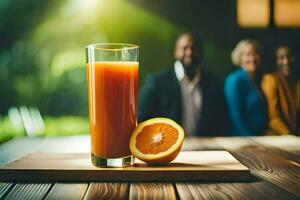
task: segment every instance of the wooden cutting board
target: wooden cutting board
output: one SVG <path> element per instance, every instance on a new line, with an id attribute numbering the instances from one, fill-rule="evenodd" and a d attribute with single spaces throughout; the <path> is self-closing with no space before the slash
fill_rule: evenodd
<path id="1" fill-rule="evenodd" d="M 92 165 L 89 154 L 59 154 L 39 153 L 29 154 L 18 160 L 12 162 L 0 168 L 0 181 L 36 182 L 79 182 L 102 181 L 191 181 L 242 181 L 249 180 L 251 177 L 249 169 L 237 160 L 227 151 L 186 151 L 180 153 L 174 161 L 165 166 L 149 166 L 141 161 L 137 160 L 133 166 L 122 168 L 99 168 Z"/>

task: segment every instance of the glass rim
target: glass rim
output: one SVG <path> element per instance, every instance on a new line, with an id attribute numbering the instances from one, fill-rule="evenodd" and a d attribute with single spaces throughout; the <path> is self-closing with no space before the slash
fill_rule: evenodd
<path id="1" fill-rule="evenodd" d="M 126 49 L 127 50 L 138 49 L 139 47 L 138 45 L 127 43 L 96 43 L 94 44 L 89 44 L 84 47 L 88 49 L 91 48 L 99 50 L 118 51 L 122 51 Z M 117 48 L 114 48 L 115 47 Z"/>

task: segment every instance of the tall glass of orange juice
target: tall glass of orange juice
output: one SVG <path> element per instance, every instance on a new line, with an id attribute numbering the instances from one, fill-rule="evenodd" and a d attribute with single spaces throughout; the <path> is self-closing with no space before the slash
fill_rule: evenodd
<path id="1" fill-rule="evenodd" d="M 88 91 L 89 113 L 91 141 L 91 158 L 94 165 L 100 167 L 122 167 L 132 165 L 134 160 L 129 149 L 129 142 L 131 134 L 136 126 L 137 122 L 137 106 L 138 84 L 138 69 L 139 65 L 138 58 L 139 50 L 138 46 L 130 44 L 108 43 L 104 44 L 95 44 L 86 46 L 86 67 Z"/>

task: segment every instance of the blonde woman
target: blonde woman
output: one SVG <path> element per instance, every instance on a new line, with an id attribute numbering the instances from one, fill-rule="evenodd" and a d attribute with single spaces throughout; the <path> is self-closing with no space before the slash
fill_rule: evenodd
<path id="1" fill-rule="evenodd" d="M 265 129 L 267 121 L 267 114 L 266 105 L 263 97 L 258 85 L 255 83 L 256 75 L 261 63 L 261 57 L 262 51 L 260 45 L 255 40 L 249 39 L 243 39 L 235 47 L 231 55 L 232 61 L 234 65 L 239 66 L 239 69 L 236 70 L 229 75 L 226 80 L 224 89 L 225 95 L 233 127 L 232 133 L 237 136 L 247 136 L 262 135 Z"/>
<path id="2" fill-rule="evenodd" d="M 300 133 L 300 90 L 300 81 L 294 61 L 295 60 L 291 49 L 289 46 L 279 46 L 276 51 L 276 62 L 278 68 L 276 72 L 271 73 L 267 74 L 263 77 L 262 84 L 262 89 L 266 97 L 268 105 L 269 118 L 268 129 L 267 134 L 278 135 L 283 135 L 292 134 L 299 135 Z"/>

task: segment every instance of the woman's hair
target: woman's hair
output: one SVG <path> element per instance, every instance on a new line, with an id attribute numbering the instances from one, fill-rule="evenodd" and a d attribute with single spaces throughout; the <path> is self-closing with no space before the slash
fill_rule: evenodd
<path id="1" fill-rule="evenodd" d="M 254 46 L 259 54 L 261 55 L 262 54 L 262 50 L 261 46 L 256 40 L 250 39 L 242 39 L 236 46 L 233 50 L 231 54 L 231 59 L 233 64 L 237 66 L 240 66 L 241 64 L 241 55 L 242 51 L 246 45 L 250 45 L 249 44 Z"/>

